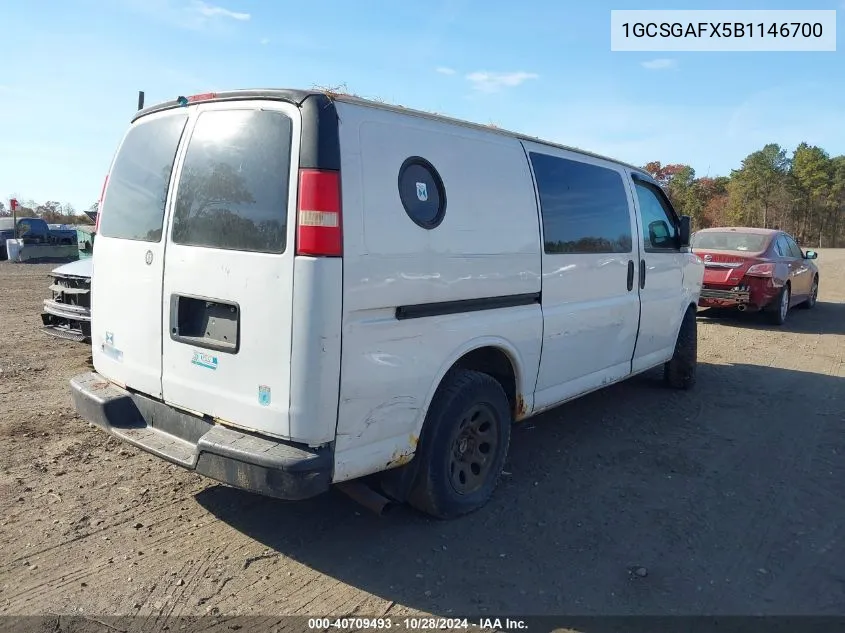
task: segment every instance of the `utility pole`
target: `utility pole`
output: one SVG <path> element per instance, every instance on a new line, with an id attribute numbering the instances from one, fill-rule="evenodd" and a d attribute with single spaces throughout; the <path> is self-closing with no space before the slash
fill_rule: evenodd
<path id="1" fill-rule="evenodd" d="M 14 239 L 18 239 L 17 226 L 17 216 L 16 212 L 18 204 L 17 199 L 13 198 L 10 201 L 10 206 L 12 213 L 13 221 Z"/>

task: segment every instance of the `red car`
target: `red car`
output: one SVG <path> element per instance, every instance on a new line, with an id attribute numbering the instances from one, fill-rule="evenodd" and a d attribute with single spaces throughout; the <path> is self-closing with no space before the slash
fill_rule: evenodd
<path id="1" fill-rule="evenodd" d="M 704 261 L 705 271 L 699 303 L 700 307 L 732 308 L 742 311 L 766 311 L 774 324 L 783 325 L 790 308 L 798 305 L 811 309 L 816 303 L 819 284 L 819 273 L 814 261 L 818 254 L 811 250 L 803 252 L 791 236 L 779 230 L 728 227 L 704 229 L 696 232 L 691 241 L 692 251 Z"/>

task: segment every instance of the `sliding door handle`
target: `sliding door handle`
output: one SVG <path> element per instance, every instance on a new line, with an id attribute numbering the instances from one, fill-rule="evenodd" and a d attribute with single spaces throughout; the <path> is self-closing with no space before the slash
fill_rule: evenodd
<path id="1" fill-rule="evenodd" d="M 634 282 L 634 268 L 635 268 L 633 260 L 629 260 L 628 264 L 627 275 L 627 289 L 629 292 L 632 291 Z"/>
<path id="2" fill-rule="evenodd" d="M 640 277 L 639 281 L 640 283 L 640 289 L 643 289 L 645 287 L 646 279 L 646 263 L 644 259 L 640 260 Z"/>

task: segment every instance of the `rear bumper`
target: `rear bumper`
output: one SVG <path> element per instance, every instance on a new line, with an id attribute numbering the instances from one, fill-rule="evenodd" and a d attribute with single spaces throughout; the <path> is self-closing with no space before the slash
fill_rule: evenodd
<path id="1" fill-rule="evenodd" d="M 748 290 L 732 289 L 702 288 L 699 299 L 699 306 L 707 307 L 748 305 L 751 301 L 751 296 Z"/>
<path id="2" fill-rule="evenodd" d="M 766 307 L 778 294 L 779 288 L 773 285 L 769 278 L 747 278 L 738 286 L 719 286 L 705 284 L 701 290 L 698 305 L 702 307 L 734 307 L 751 310 L 760 310 Z"/>
<path id="3" fill-rule="evenodd" d="M 315 449 L 305 446 L 232 430 L 178 410 L 158 400 L 120 388 L 93 371 L 74 377 L 71 381 L 71 395 L 75 409 L 83 418 L 126 442 L 173 463 L 234 487 L 269 496 L 289 500 L 298 500 L 316 496 L 327 490 L 331 482 L 333 463 L 333 446 Z"/>

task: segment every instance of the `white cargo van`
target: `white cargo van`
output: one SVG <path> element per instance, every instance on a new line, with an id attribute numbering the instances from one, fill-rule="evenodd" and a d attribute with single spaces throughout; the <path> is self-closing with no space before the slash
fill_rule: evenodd
<path id="1" fill-rule="evenodd" d="M 688 389 L 696 380 L 696 307 L 704 266 L 688 247 L 690 229 L 647 173 L 616 161 L 512 133 L 352 97 L 297 90 L 261 90 L 198 95 L 147 108 L 136 115 L 115 156 L 104 190 L 93 266 L 92 333 L 94 372 L 72 378 L 72 395 L 79 414 L 122 439 L 167 460 L 233 486 L 285 499 L 307 499 L 339 483 L 378 473 L 388 494 L 438 518 L 457 516 L 482 506 L 492 494 L 506 458 L 512 423 L 661 364 L 669 386 Z"/>

